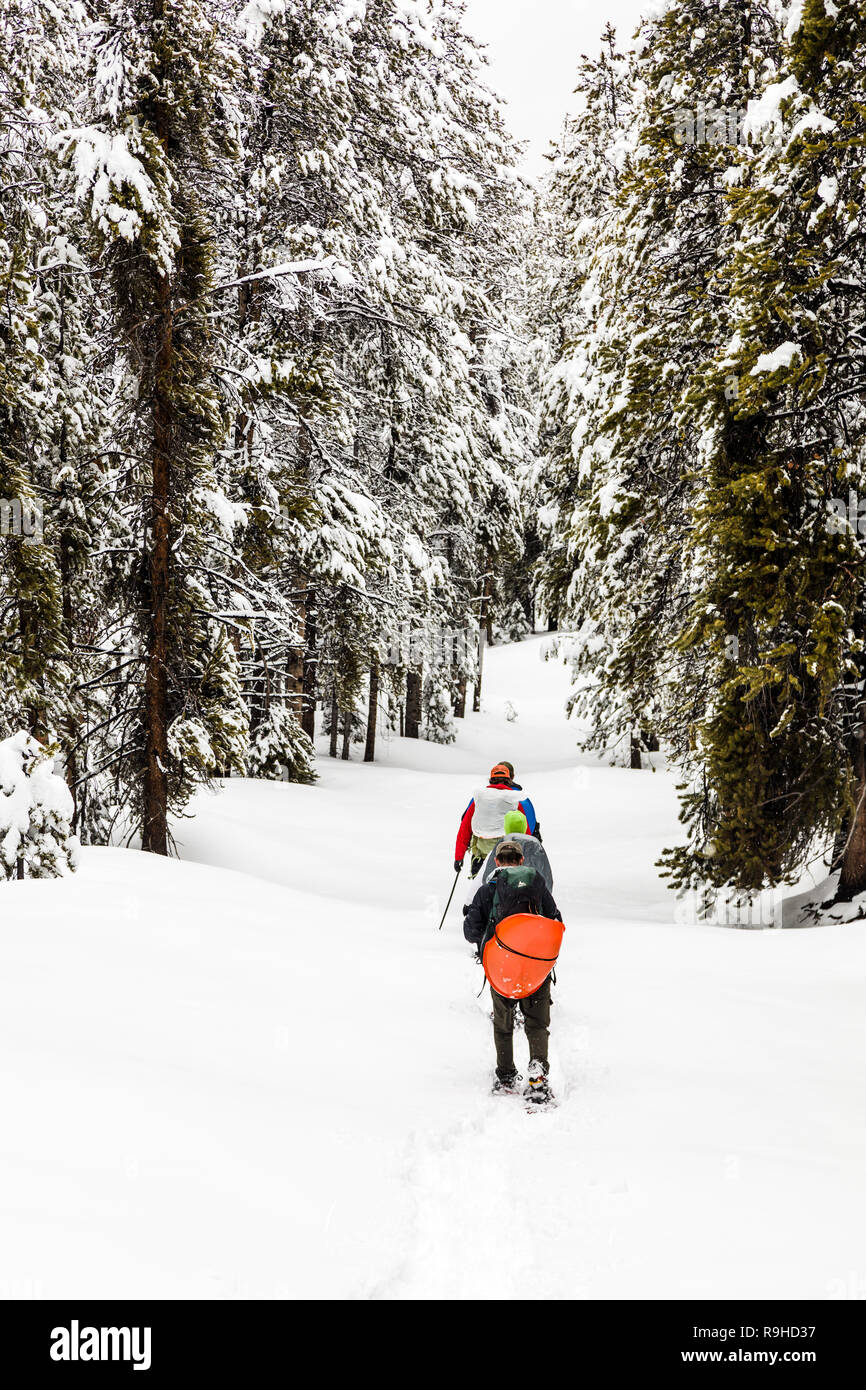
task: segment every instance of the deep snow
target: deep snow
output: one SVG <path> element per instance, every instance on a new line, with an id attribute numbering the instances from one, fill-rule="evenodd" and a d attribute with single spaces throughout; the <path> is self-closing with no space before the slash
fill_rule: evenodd
<path id="1" fill-rule="evenodd" d="M 569 683 L 563 666 L 540 661 L 544 638 L 488 652 L 484 714 L 467 718 L 454 748 L 391 739 L 376 766 L 322 762 L 315 788 L 238 781 L 198 798 L 194 817 L 176 827 L 185 862 L 166 862 L 128 850 L 87 850 L 75 878 L 4 886 L 0 1010 L 2 1089 L 0 1297 L 847 1297 L 866 1294 L 866 1018 L 866 927 L 858 924 L 801 931 L 740 931 L 683 922 L 652 864 L 679 832 L 670 775 L 615 769 L 578 756 L 562 710 Z M 488 1095 L 493 1044 L 478 972 L 462 939 L 458 893 L 443 932 L 435 931 L 448 890 L 458 819 L 478 779 L 501 757 L 512 760 L 538 811 L 567 928 L 553 1013 L 552 1081 L 563 1102 L 557 1111 L 527 1117 L 518 1101 Z"/>

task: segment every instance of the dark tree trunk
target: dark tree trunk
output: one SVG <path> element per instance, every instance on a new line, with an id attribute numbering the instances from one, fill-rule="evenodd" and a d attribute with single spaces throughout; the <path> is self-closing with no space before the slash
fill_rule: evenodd
<path id="1" fill-rule="evenodd" d="M 254 445 L 254 417 L 242 402 L 236 417 L 234 429 L 234 442 L 236 458 L 236 466 L 239 472 L 243 473 L 252 461 Z M 242 335 L 249 321 L 258 321 L 259 315 L 257 308 L 257 286 L 255 281 L 238 286 L 238 332 Z M 238 275 L 247 274 L 250 265 L 256 264 L 248 252 L 248 259 L 238 264 Z"/>
<path id="2" fill-rule="evenodd" d="M 839 869 L 845 852 L 850 822 L 844 822 L 836 833 L 833 844 L 827 864 L 831 871 Z"/>
<path id="3" fill-rule="evenodd" d="M 317 689 L 317 598 L 315 590 L 311 589 L 307 597 L 305 632 L 305 646 L 303 660 L 303 698 L 301 720 L 302 729 L 312 741 L 315 736 L 315 717 Z"/>
<path id="4" fill-rule="evenodd" d="M 62 536 L 60 546 L 60 564 L 62 591 L 62 608 L 65 637 L 70 653 L 74 648 L 74 629 L 70 574 L 70 545 L 67 537 Z M 74 747 L 76 731 L 76 726 L 74 720 L 67 730 L 67 745 L 65 755 L 65 767 L 66 781 L 73 800 L 73 818 L 71 824 L 73 832 L 77 833 L 80 809 L 77 791 L 78 773 L 78 761 Z"/>
<path id="5" fill-rule="evenodd" d="M 304 596 L 295 599 L 295 610 L 300 636 L 299 644 L 291 649 L 287 664 L 287 675 L 288 693 L 291 697 L 291 707 L 298 720 L 302 723 L 305 704 L 304 693 L 307 613 Z M 303 588 L 303 579 L 298 584 L 298 590 Z"/>
<path id="6" fill-rule="evenodd" d="M 484 654 L 486 643 L 492 643 L 492 629 L 491 616 L 489 612 L 489 602 L 488 577 L 485 573 L 483 578 L 480 599 L 477 675 L 474 683 L 473 706 L 473 712 L 480 713 L 483 678 Z"/>
<path id="7" fill-rule="evenodd" d="M 407 673 L 406 699 L 405 736 L 409 738 L 418 739 L 420 735 L 420 728 L 422 712 L 422 676 L 419 670 L 412 669 Z"/>
<path id="8" fill-rule="evenodd" d="M 465 716 L 467 692 L 467 681 L 464 676 L 459 682 L 454 707 L 455 717 L 463 719 Z"/>
<path id="9" fill-rule="evenodd" d="M 379 667 L 377 661 L 373 661 L 370 668 L 368 713 L 364 757 L 364 762 L 373 762 L 375 758 L 376 730 L 378 708 L 379 686 Z"/>
<path id="10" fill-rule="evenodd" d="M 292 703 L 293 711 L 303 727 L 306 699 L 308 639 L 308 621 L 315 625 L 315 596 L 308 586 L 308 574 L 297 568 L 292 575 L 294 594 L 293 600 L 300 639 L 298 646 L 292 649 L 288 663 L 289 693 L 294 696 Z M 309 488 L 311 457 L 311 439 L 303 417 L 303 409 L 299 415 L 297 439 L 297 471 L 306 492 Z"/>
<path id="11" fill-rule="evenodd" d="M 254 734 L 261 725 L 266 711 L 267 699 L 264 660 L 261 655 L 260 647 L 256 646 L 254 654 L 256 674 L 248 682 L 248 688 L 247 701 L 249 712 L 250 733 Z"/>
<path id="12" fill-rule="evenodd" d="M 632 733 L 631 737 L 630 760 L 630 768 L 633 770 L 642 770 L 641 743 L 640 738 Z"/>
<path id="13" fill-rule="evenodd" d="M 547 632 L 554 632 L 558 630 L 558 618 L 554 615 L 548 616 L 547 627 Z"/>
<path id="14" fill-rule="evenodd" d="M 338 734 L 339 712 L 336 689 L 336 685 L 332 691 L 331 700 L 330 723 L 330 733 L 329 756 L 336 759 L 338 753 Z"/>
<path id="15" fill-rule="evenodd" d="M 250 225 L 249 211 L 245 208 L 239 228 L 240 252 L 235 272 L 240 279 L 259 268 L 260 240 L 256 227 Z M 240 471 L 251 462 L 253 455 L 255 418 L 242 399 L 235 420 L 234 439 L 236 455 L 236 465 Z M 258 322 L 260 318 L 259 294 L 261 285 L 255 281 L 247 281 L 237 286 L 237 330 L 241 336 L 250 322 Z M 264 128 L 259 120 L 250 151 L 250 160 L 241 171 L 240 177 L 244 193 L 248 192 L 254 163 L 261 159 Z"/>
<path id="16" fill-rule="evenodd" d="M 342 750 L 341 755 L 342 760 L 348 761 L 350 757 L 350 748 L 353 711 L 348 709 L 343 712 Z"/>
<path id="17" fill-rule="evenodd" d="M 864 737 L 866 731 L 861 717 L 853 752 L 853 762 L 856 781 L 855 790 L 856 808 L 853 814 L 853 822 L 849 822 L 846 845 L 843 852 L 840 878 L 836 897 L 838 901 L 848 901 L 866 889 L 866 743 Z"/>
<path id="18" fill-rule="evenodd" d="M 167 781 L 168 753 L 168 681 L 167 677 L 169 576 L 171 546 L 169 512 L 171 461 L 172 411 L 169 386 L 174 374 L 171 299 L 171 289 L 168 276 L 158 277 L 156 295 L 161 331 L 154 376 L 151 514 L 151 553 L 149 559 L 148 646 L 144 694 L 145 745 L 144 766 L 142 849 L 162 855 L 168 854 L 168 790 Z"/>
<path id="19" fill-rule="evenodd" d="M 482 627 L 479 634 L 478 666 L 476 678 L 474 683 L 473 704 L 473 712 L 480 713 L 482 689 L 484 656 L 487 637 L 486 628 Z"/>
<path id="20" fill-rule="evenodd" d="M 70 535 L 64 526 L 60 536 L 59 555 L 64 636 L 69 653 L 73 652 L 75 644 L 75 629 L 71 587 L 72 583 L 72 544 Z M 80 733 L 73 718 L 66 731 L 65 764 L 66 781 L 73 800 L 72 830 L 77 833 L 79 824 L 80 808 L 77 789 L 78 773 L 78 760 L 75 750 L 76 735 Z M 62 379 L 66 380 L 66 368 L 65 311 L 67 288 L 67 280 L 61 280 L 58 354 Z M 59 456 L 61 471 L 65 471 L 67 459 L 67 427 L 65 418 L 61 426 L 59 441 Z M 64 498 L 68 496 L 69 485 L 64 482 L 61 486 L 61 494 Z"/>

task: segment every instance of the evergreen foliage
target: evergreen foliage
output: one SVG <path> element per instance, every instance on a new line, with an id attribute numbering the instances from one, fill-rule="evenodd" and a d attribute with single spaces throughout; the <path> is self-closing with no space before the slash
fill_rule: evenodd
<path id="1" fill-rule="evenodd" d="M 0 741 L 0 876 L 7 878 L 50 878 L 64 876 L 77 866 L 78 842 L 72 831 L 73 800 L 65 782 L 53 770 L 55 746 L 45 746 L 24 730 Z"/>
<path id="2" fill-rule="evenodd" d="M 537 471 L 549 541 L 539 567 L 544 600 L 578 629 L 574 704 L 591 723 L 589 746 L 624 754 L 658 737 L 685 775 L 681 794 L 689 842 L 663 858 L 673 884 L 749 892 L 793 879 L 837 835 L 843 844 L 843 890 L 866 887 L 862 697 L 863 553 L 856 513 L 863 465 L 862 220 L 864 21 L 861 6 L 771 6 L 674 0 L 641 27 L 635 57 L 620 70 L 616 100 L 611 41 L 599 61 L 580 69 L 587 105 L 559 150 L 546 194 L 545 218 L 561 217 L 572 240 L 556 264 L 545 332 L 562 323 L 562 347 L 542 360 L 544 456 Z M 626 126 L 611 117 L 631 105 Z"/>
<path id="3" fill-rule="evenodd" d="M 497 576 L 501 551 L 519 555 L 523 523 L 518 473 L 533 450 L 528 375 L 514 312 L 524 312 L 529 203 L 515 171 L 517 153 L 484 80 L 484 56 L 465 30 L 459 0 L 282 0 L 237 6 L 226 0 L 10 0 L 0 22 L 0 499 L 44 516 L 44 531 L 31 537 L 4 526 L 0 588 L 1 733 L 57 737 L 81 837 L 100 843 L 119 836 L 161 853 L 170 849 L 170 825 L 202 782 L 234 772 L 311 780 L 316 712 L 336 704 L 339 729 L 357 735 L 370 668 L 396 625 L 424 634 L 420 677 L 436 695 L 423 728 L 437 738 L 449 729 L 444 707 L 476 672 L 463 642 L 444 655 L 432 632 L 462 632 L 506 598 Z M 381 669 L 383 699 L 405 702 L 406 665 Z"/>

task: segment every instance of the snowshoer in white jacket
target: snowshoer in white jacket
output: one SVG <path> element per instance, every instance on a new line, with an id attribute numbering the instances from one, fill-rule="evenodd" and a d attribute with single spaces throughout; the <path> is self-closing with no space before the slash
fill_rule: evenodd
<path id="1" fill-rule="evenodd" d="M 475 877 L 489 854 L 504 834 L 505 817 L 508 812 L 519 810 L 525 815 L 530 835 L 536 830 L 536 816 L 531 802 L 513 780 L 513 768 L 507 763 L 497 763 L 491 771 L 489 782 L 476 790 L 462 817 L 456 843 L 454 867 L 459 872 L 467 851 L 471 852 L 471 877 Z"/>

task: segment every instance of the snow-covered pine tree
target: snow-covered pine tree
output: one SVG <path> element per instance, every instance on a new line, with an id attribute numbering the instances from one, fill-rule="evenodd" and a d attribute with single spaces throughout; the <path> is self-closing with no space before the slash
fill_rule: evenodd
<path id="1" fill-rule="evenodd" d="M 45 543 L 3 539 L 2 599 L 5 728 L 56 729 L 84 838 L 141 835 L 147 849 L 166 849 L 169 821 L 201 779 L 245 765 L 257 775 L 308 775 L 314 701 L 338 695 L 337 736 L 358 732 L 358 701 L 395 708 L 410 681 L 420 724 L 422 691 L 438 688 L 460 712 L 476 664 L 463 634 L 482 612 L 487 624 L 520 586 L 523 522 L 514 471 L 529 455 L 529 408 L 518 316 L 526 209 L 511 145 L 457 0 L 289 0 L 238 7 L 221 0 L 93 0 L 92 5 L 12 1 L 3 12 L 3 149 L 12 175 L 0 194 L 5 305 L 1 386 L 3 491 L 10 502 L 45 501 Z M 380 662 L 381 648 L 395 626 L 414 634 L 422 654 L 411 667 Z"/>
<path id="2" fill-rule="evenodd" d="M 456 738 L 456 729 L 453 712 L 453 698 L 449 687 L 438 673 L 434 672 L 427 680 L 424 696 L 422 723 L 423 737 L 430 741 L 442 744 L 452 744 Z"/>
<path id="3" fill-rule="evenodd" d="M 252 735 L 247 763 L 249 776 L 309 784 L 315 781 L 315 750 L 312 742 L 303 731 L 293 710 L 281 702 L 271 702 Z"/>
<path id="4" fill-rule="evenodd" d="M 47 453 L 60 414 L 49 360 L 52 310 L 45 269 L 54 249 L 49 218 L 57 170 L 50 146 L 51 136 L 67 117 L 62 109 L 74 46 L 76 12 L 72 6 L 10 0 L 0 17 L 0 146 L 3 173 L 0 188 L 0 285 L 3 309 L 0 325 L 0 633 L 3 679 L 0 697 L 0 736 L 25 726 L 38 737 L 45 737 L 62 723 L 69 707 L 66 695 L 70 681 L 67 643 L 64 636 L 62 582 L 58 551 L 45 534 L 46 515 L 51 530 L 56 518 Z"/>
<path id="5" fill-rule="evenodd" d="M 515 598 L 510 607 L 499 620 L 494 622 L 494 637 L 497 642 L 504 643 L 517 642 L 529 635 L 530 627 L 525 610 L 519 599 Z"/>
<path id="6" fill-rule="evenodd" d="M 0 741 L 0 878 L 49 878 L 62 876 L 74 870 L 78 862 L 78 842 L 72 831 L 73 799 L 62 777 L 53 771 L 55 747 L 47 747 L 24 730 Z"/>
<path id="7" fill-rule="evenodd" d="M 405 331 L 388 307 L 385 251 L 393 257 L 401 251 L 390 213 L 399 110 L 390 60 L 396 11 L 386 4 L 363 7 L 334 0 L 317 7 L 291 3 L 277 12 L 247 7 L 246 16 L 258 43 L 267 108 L 261 176 L 253 187 L 259 198 L 258 224 L 264 228 L 254 330 L 268 345 L 267 373 L 276 382 L 270 344 L 290 336 L 292 362 L 307 361 L 324 384 L 318 395 L 285 391 L 279 401 L 269 392 L 267 424 L 261 429 L 270 480 L 281 467 L 288 483 L 285 571 L 302 628 L 302 646 L 293 668 L 309 731 L 312 727 L 311 697 L 339 698 L 334 735 L 360 693 L 381 614 L 393 604 L 381 594 L 396 553 L 378 482 L 387 445 L 380 390 L 366 392 L 369 364 L 380 380 L 392 355 L 401 360 Z M 269 282 L 266 267 L 287 260 L 331 261 L 335 272 L 310 278 L 298 287 L 286 280 Z"/>
<path id="8" fill-rule="evenodd" d="M 607 246 L 619 188 L 628 158 L 628 137 L 634 98 L 630 61 L 618 50 L 614 28 L 607 24 L 597 59 L 582 55 L 578 63 L 576 85 L 582 108 L 577 117 L 566 117 L 560 137 L 549 155 L 550 167 L 536 196 L 535 230 L 529 267 L 533 335 L 532 362 L 538 393 L 539 458 L 529 485 L 529 501 L 538 518 L 537 575 L 540 602 L 549 618 L 575 617 L 569 595 L 577 564 L 573 518 L 577 498 L 587 492 L 576 476 L 573 440 L 578 423 L 591 407 L 591 389 L 583 396 L 580 388 L 595 340 L 596 312 L 584 291 L 595 262 Z"/>
<path id="9" fill-rule="evenodd" d="M 92 103 L 89 124 L 75 132 L 74 153 L 79 192 L 104 239 L 111 286 L 113 323 L 118 339 L 118 365 L 127 374 L 118 440 L 131 464 L 125 475 L 131 488 L 129 528 L 137 553 L 129 557 L 123 603 L 130 641 L 144 656 L 143 686 L 133 685 L 124 744 L 115 756 L 131 770 L 125 798 L 140 820 L 143 848 L 164 855 L 169 847 L 169 810 L 181 810 L 198 781 L 242 763 L 246 748 L 246 724 L 234 649 L 219 618 L 219 603 L 210 581 L 208 550 L 224 501 L 213 470 L 223 428 L 210 319 L 213 304 L 216 212 L 222 180 L 213 176 L 235 152 L 235 92 L 242 67 L 231 39 L 233 10 L 217 0 L 105 0 L 94 5 Z"/>
<path id="10" fill-rule="evenodd" d="M 613 745 L 631 725 L 631 714 L 621 712 L 621 692 L 607 677 L 606 659 L 614 645 L 611 619 L 617 608 L 608 598 L 616 576 L 606 574 L 599 553 L 595 497 L 606 462 L 592 452 L 611 398 L 619 337 L 627 332 L 625 299 L 620 300 L 620 257 L 624 257 L 624 217 L 618 202 L 630 160 L 628 136 L 634 101 L 630 63 L 617 49 L 614 31 L 608 26 L 598 58 L 581 57 L 575 86 L 583 101 L 579 114 L 567 120 L 539 198 L 533 276 L 535 311 L 535 360 L 539 378 L 541 456 L 532 488 L 540 520 L 539 599 L 546 614 L 561 624 L 576 625 L 582 634 L 576 662 L 577 699 L 596 726 L 591 746 Z"/>
<path id="11" fill-rule="evenodd" d="M 631 150 L 624 162 L 613 210 L 582 229 L 601 238 L 601 249 L 590 260 L 579 292 L 584 324 L 568 346 L 555 375 L 565 433 L 564 464 L 554 471 L 554 498 L 570 549 L 557 551 L 554 595 L 565 593 L 569 613 L 580 626 L 575 703 L 594 721 L 590 746 L 620 745 L 633 766 L 640 766 L 640 750 L 663 735 L 679 758 L 686 757 L 690 733 L 702 710 L 704 683 L 697 652 L 680 650 L 676 641 L 688 619 L 690 594 L 695 586 L 685 549 L 698 456 L 694 405 L 689 397 L 694 373 L 726 337 L 725 300 L 719 289 L 719 265 L 735 233 L 725 225 L 727 187 L 744 154 L 737 137 L 737 119 L 753 83 L 779 48 L 772 16 L 741 1 L 713 4 L 675 0 L 642 28 L 634 82 L 637 92 Z M 601 166 L 609 180 L 619 161 L 606 159 Z M 608 140 L 620 150 L 622 139 L 614 125 Z M 606 101 L 602 110 L 622 109 L 623 102 Z"/>
<path id="12" fill-rule="evenodd" d="M 230 371 L 236 382 L 233 423 L 226 452 L 227 486 L 248 511 L 242 535 L 246 585 L 261 586 L 255 643 L 242 663 L 254 734 L 268 702 L 284 700 L 309 738 L 313 733 L 318 636 L 318 594 L 308 571 L 307 547 L 319 528 L 330 524 L 315 490 L 326 446 L 324 418 L 340 414 L 340 389 L 335 372 L 334 338 L 343 332 L 325 320 L 333 284 L 351 280 L 352 246 L 346 235 L 346 210 L 352 203 L 352 165 L 344 147 L 351 98 L 341 65 L 352 45 L 353 7 L 336 0 L 314 6 L 295 0 L 278 7 L 250 2 L 241 13 L 255 81 L 246 99 L 239 189 L 222 234 L 234 257 L 232 305 L 236 309 Z M 330 431 L 347 436 L 342 419 Z"/>
<path id="13" fill-rule="evenodd" d="M 720 284 L 730 303 L 730 333 L 708 367 L 697 374 L 691 395 L 700 409 L 704 480 L 696 507 L 692 548 L 701 580 L 685 642 L 707 650 L 708 712 L 695 731 L 694 781 L 684 800 L 691 845 L 666 857 L 675 884 L 707 880 L 749 892 L 796 876 L 806 859 L 840 828 L 841 897 L 866 889 L 866 838 L 863 715 L 864 559 L 858 511 L 866 452 L 862 395 L 864 376 L 864 237 L 862 192 L 866 115 L 862 78 L 866 57 L 866 21 L 861 4 L 824 5 L 808 2 L 792 11 L 780 67 L 765 72 L 745 122 L 752 155 L 728 194 L 736 240 Z"/>
<path id="14" fill-rule="evenodd" d="M 499 536 L 518 513 L 510 472 L 520 451 L 512 418 L 516 387 L 504 383 L 512 362 L 502 348 L 505 307 L 490 302 L 506 283 L 515 252 L 500 228 L 505 209 L 516 223 L 520 198 L 506 170 L 513 158 L 493 101 L 478 82 L 476 51 L 459 26 L 459 7 L 377 1 L 362 7 L 335 1 L 312 12 L 298 5 L 261 17 L 258 40 L 267 71 L 272 158 L 281 158 L 278 193 L 266 179 L 267 197 L 283 214 L 266 218 L 284 239 L 264 257 L 332 258 L 352 274 L 310 279 L 288 321 L 333 364 L 327 413 L 312 402 L 303 419 L 272 430 L 270 450 L 286 457 L 312 508 L 293 531 L 295 590 L 304 605 L 315 594 L 316 663 L 320 697 L 351 702 L 357 698 L 384 634 L 399 627 L 451 629 L 465 625 L 480 546 L 494 563 Z M 268 326 L 268 292 L 258 292 Z M 449 673 L 456 692 L 466 672 Z"/>

